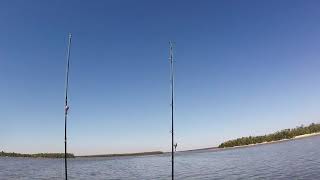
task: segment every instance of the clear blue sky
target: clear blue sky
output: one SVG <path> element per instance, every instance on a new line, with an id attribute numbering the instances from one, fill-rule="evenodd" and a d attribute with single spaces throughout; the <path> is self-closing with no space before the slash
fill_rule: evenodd
<path id="1" fill-rule="evenodd" d="M 166 151 L 170 149 L 170 90 L 168 52 L 168 40 L 176 41 L 175 55 L 176 59 L 176 138 L 179 145 L 178 150 L 214 146 L 227 139 L 250 135 L 258 135 L 313 122 L 320 122 L 320 2 L 315 0 L 303 1 L 288 0 L 250 1 L 245 0 L 213 1 L 78 1 L 10 1 L 0 1 L 0 150 L 31 153 L 38 152 L 63 152 L 64 124 L 64 85 L 67 36 L 68 32 L 73 32 L 73 43 L 71 57 L 70 92 L 70 114 L 68 123 L 69 151 L 78 154 L 96 154 L 161 150 Z"/>

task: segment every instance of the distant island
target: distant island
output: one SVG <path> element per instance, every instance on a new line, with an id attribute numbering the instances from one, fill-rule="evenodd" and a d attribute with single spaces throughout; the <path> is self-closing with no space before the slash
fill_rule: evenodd
<path id="1" fill-rule="evenodd" d="M 261 136 L 256 136 L 242 137 L 237 139 L 231 140 L 222 143 L 217 147 L 220 148 L 226 148 L 242 146 L 252 145 L 256 144 L 269 143 L 287 139 L 292 139 L 299 136 L 311 134 L 318 133 L 320 132 L 320 124 L 317 124 L 313 123 L 308 126 L 306 126 L 306 127 L 302 125 L 298 127 L 291 129 L 285 129 L 274 133 Z"/>
<path id="2" fill-rule="evenodd" d="M 7 152 L 1 151 L 0 153 L 0 157 L 24 157 L 41 158 L 64 158 L 64 153 L 45 153 L 29 154 L 24 154 L 11 152 Z M 67 158 L 73 158 L 75 157 L 74 154 L 71 153 L 67 153 Z"/>
<path id="3" fill-rule="evenodd" d="M 161 151 L 152 151 L 150 152 L 144 152 L 134 153 L 130 153 L 114 154 L 106 154 L 96 155 L 92 155 L 76 156 L 77 157 L 112 157 L 127 156 L 138 156 L 153 155 L 157 155 L 165 153 Z"/>

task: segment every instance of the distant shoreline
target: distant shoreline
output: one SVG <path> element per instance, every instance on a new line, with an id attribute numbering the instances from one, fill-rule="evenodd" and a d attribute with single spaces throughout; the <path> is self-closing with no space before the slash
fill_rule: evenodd
<path id="1" fill-rule="evenodd" d="M 125 157 L 136 156 L 140 156 L 155 155 L 164 154 L 164 152 L 160 151 L 149 151 L 151 152 L 146 152 L 130 153 L 126 153 L 112 154 L 108 154 L 92 155 L 87 155 L 75 156 L 76 158 L 83 157 L 87 158 L 100 157 Z"/>
<path id="2" fill-rule="evenodd" d="M 211 147 L 203 148 L 178 151 L 176 151 L 180 153 L 187 152 L 191 152 L 212 151 L 219 151 L 235 149 L 252 147 L 262 145 L 273 144 L 278 143 L 295 140 L 320 135 L 320 132 L 313 132 L 315 133 L 310 133 L 299 135 L 293 137 L 285 138 L 278 140 L 271 141 L 267 141 L 256 143 L 241 145 L 229 147 Z M 113 154 L 109 154 L 87 155 L 82 155 L 76 156 L 71 153 L 68 153 L 68 158 L 85 158 L 106 157 L 129 157 L 140 156 L 157 155 L 166 154 L 172 152 L 153 151 L 148 152 L 126 153 Z M 64 153 L 45 153 L 29 154 L 25 154 L 12 152 L 8 152 L 0 151 L 0 157 L 14 157 L 35 158 L 46 158 L 59 159 L 64 158 Z M 231 140 L 231 141 L 235 141 L 241 139 L 241 138 L 235 140 Z M 284 130 L 286 131 L 281 131 L 284 132 L 288 132 L 288 130 Z"/>
<path id="3" fill-rule="evenodd" d="M 306 137 L 311 135 L 308 134 L 313 134 L 320 133 L 320 124 L 311 123 L 310 125 L 306 126 L 302 125 L 295 128 L 290 129 L 290 128 L 280 130 L 273 133 L 263 135 L 253 136 L 240 137 L 240 138 L 228 140 L 222 143 L 217 147 L 221 148 L 236 147 L 250 146 L 256 144 L 264 144 L 268 142 L 271 143 L 277 142 L 284 141 L 288 139 L 293 139 L 301 137 Z"/>
<path id="4" fill-rule="evenodd" d="M 296 136 L 290 139 L 283 139 L 275 141 L 265 142 L 253 144 L 237 146 L 231 147 L 219 148 L 215 148 L 215 150 L 225 150 L 232 149 L 245 148 L 257 146 L 262 145 L 272 144 L 279 143 L 283 142 L 296 140 L 299 139 L 306 138 L 314 136 L 316 136 L 320 135 L 320 132 L 316 132 L 318 133 L 313 133 L 307 134 Z M 207 147 L 206 149 L 208 149 Z"/>
<path id="5" fill-rule="evenodd" d="M 276 141 L 265 142 L 253 144 L 238 146 L 221 148 L 217 147 L 199 148 L 201 149 L 193 149 L 181 151 L 176 151 L 181 153 L 186 152 L 191 152 L 212 151 L 218 151 L 231 150 L 233 149 L 248 148 L 263 145 L 273 144 L 278 143 L 300 139 L 316 136 L 320 136 L 320 132 L 316 133 L 313 133 L 296 136 L 290 139 L 283 139 Z M 83 155 L 71 157 L 67 157 L 70 158 L 85 158 L 106 157 L 133 157 L 142 156 L 155 155 L 159 155 L 164 154 L 170 152 L 154 151 L 150 152 L 127 153 L 111 154 L 90 155 Z M 26 154 L 22 154 L 23 156 L 10 156 L 0 155 L 0 157 L 13 157 L 34 158 L 41 158 L 60 159 L 64 156 L 54 157 L 36 156 L 32 156 L 32 154 L 27 154 L 28 156 L 25 156 Z M 20 153 L 6 153 L 9 154 L 14 154 L 16 155 Z M 46 153 L 49 154 L 54 154 L 52 153 Z M 38 154 L 42 154 L 44 153 L 40 153 Z M 61 154 L 63 153 L 58 153 Z"/>
<path id="6" fill-rule="evenodd" d="M 129 157 L 140 156 L 157 155 L 164 154 L 164 152 L 160 151 L 151 151 L 149 152 L 128 153 L 110 154 L 88 155 L 84 155 L 76 156 L 70 153 L 68 153 L 68 158 L 86 158 L 105 157 Z M 46 153 L 28 154 L 24 154 L 12 152 L 6 152 L 0 151 L 0 157 L 11 157 L 30 158 L 44 158 L 59 159 L 64 158 L 64 153 Z"/>
<path id="7" fill-rule="evenodd" d="M 211 147 L 194 149 L 179 151 L 176 152 L 182 152 L 180 153 L 187 152 L 191 152 L 210 151 L 220 151 L 232 149 L 247 148 L 262 145 L 272 144 L 295 140 L 309 137 L 316 136 L 320 135 L 320 132 L 316 132 L 318 133 L 313 133 L 296 136 L 290 139 L 284 139 L 276 141 L 265 142 L 261 143 L 252 144 L 240 146 L 228 147 L 223 148 L 215 147 Z M 96 155 L 91 155 L 79 156 L 75 156 L 76 158 L 79 157 L 89 157 L 87 158 L 96 157 L 116 157 L 133 156 L 137 156 L 156 155 L 170 153 L 172 152 L 153 151 L 151 152 L 131 153 L 118 154 L 114 154 Z"/>
<path id="8" fill-rule="evenodd" d="M 0 151 L 0 157 L 14 157 L 31 158 L 48 158 L 55 159 L 64 158 L 65 154 L 63 153 L 42 153 L 30 154 L 18 153 L 12 152 L 8 152 Z M 70 153 L 67 153 L 67 158 L 73 158 L 75 157 L 74 154 Z"/>

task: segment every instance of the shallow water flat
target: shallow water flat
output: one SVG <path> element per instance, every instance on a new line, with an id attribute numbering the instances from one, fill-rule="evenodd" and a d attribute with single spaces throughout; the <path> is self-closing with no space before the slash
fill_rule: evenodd
<path id="1" fill-rule="evenodd" d="M 176 160 L 176 179 L 185 180 L 192 179 L 292 179 L 320 179 L 320 136 L 315 136 L 307 138 L 294 140 L 281 143 L 263 145 L 259 146 L 214 152 L 214 151 L 177 153 Z M 148 179 L 170 179 L 171 169 L 170 162 L 171 158 L 169 154 L 138 157 L 96 158 L 78 158 L 69 160 L 69 178 L 80 180 L 94 179 L 101 180 L 132 179 L 137 180 Z M 0 158 L 0 179 L 5 180 L 56 179 L 60 180 L 64 178 L 64 165 L 62 159 L 43 159 L 21 158 Z"/>

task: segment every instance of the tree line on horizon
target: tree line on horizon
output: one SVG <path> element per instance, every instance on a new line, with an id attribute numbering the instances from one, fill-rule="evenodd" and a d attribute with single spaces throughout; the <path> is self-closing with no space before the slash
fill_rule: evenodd
<path id="1" fill-rule="evenodd" d="M 0 157 L 24 157 L 41 158 L 64 158 L 64 153 L 45 153 L 29 154 L 24 154 L 12 152 L 7 152 L 1 151 L 0 153 Z M 74 154 L 70 153 L 67 153 L 67 158 L 73 158 L 75 157 Z"/>
<path id="2" fill-rule="evenodd" d="M 320 124 L 317 124 L 313 123 L 308 126 L 306 126 L 302 125 L 295 128 L 289 129 L 285 129 L 274 133 L 261 136 L 255 136 L 243 137 L 221 143 L 218 147 L 218 148 L 222 148 L 240 146 L 254 144 L 266 142 L 277 141 L 285 139 L 291 139 L 297 136 L 307 134 L 315 133 L 320 132 Z"/>

